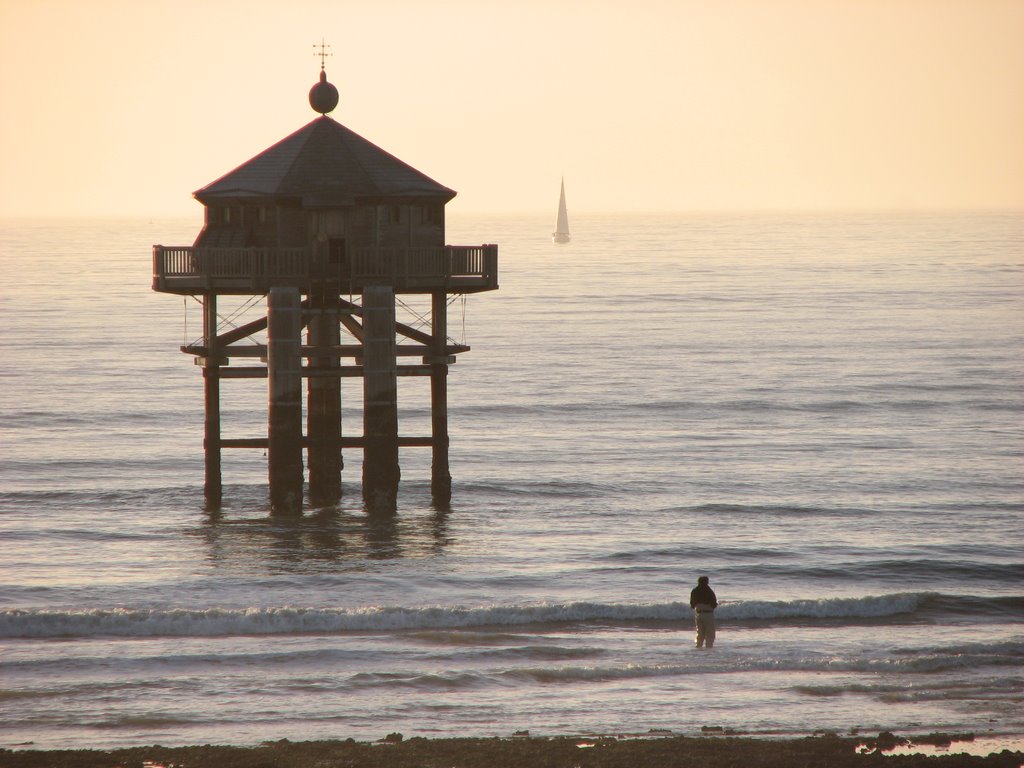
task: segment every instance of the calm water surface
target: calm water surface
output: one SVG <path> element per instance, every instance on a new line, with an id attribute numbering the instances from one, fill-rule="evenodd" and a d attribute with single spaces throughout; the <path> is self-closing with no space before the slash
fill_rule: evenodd
<path id="1" fill-rule="evenodd" d="M 201 334 L 198 303 L 149 290 L 151 244 L 191 244 L 198 221 L 0 222 L 0 348 L 0 746 L 65 747 L 379 737 L 396 730 L 408 736 L 642 732 L 658 727 L 689 735 L 708 725 L 767 735 L 858 729 L 1024 736 L 1024 423 L 1024 218 L 1020 214 L 865 216 L 576 216 L 572 244 L 552 246 L 548 217 L 450 217 L 451 243 L 500 243 L 501 290 L 451 305 L 451 335 L 471 346 L 449 375 L 453 502 L 450 511 L 430 506 L 428 449 L 404 449 L 398 515 L 372 519 L 361 509 L 359 453 L 346 454 L 345 495 L 338 507 L 309 509 L 301 520 L 270 519 L 263 451 L 225 451 L 223 511 L 207 513 L 202 500 L 202 389 L 200 372 L 177 348 Z M 231 380 L 224 387 L 224 437 L 265 435 L 265 382 Z M 704 572 L 718 592 L 720 641 L 712 653 L 693 650 L 688 591 Z M 401 432 L 429 433 L 429 386 L 422 380 L 400 381 Z M 344 382 L 345 429 L 359 433 L 359 383 Z M 266 309 L 240 301 L 221 310 L 236 325 Z"/>

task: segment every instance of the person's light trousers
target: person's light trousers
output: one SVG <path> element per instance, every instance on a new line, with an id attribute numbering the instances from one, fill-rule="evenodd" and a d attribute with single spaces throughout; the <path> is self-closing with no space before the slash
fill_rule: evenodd
<path id="1" fill-rule="evenodd" d="M 696 647 L 699 648 L 705 646 L 709 648 L 713 647 L 716 634 L 716 627 L 713 611 L 704 611 L 702 612 L 695 612 L 696 630 Z"/>

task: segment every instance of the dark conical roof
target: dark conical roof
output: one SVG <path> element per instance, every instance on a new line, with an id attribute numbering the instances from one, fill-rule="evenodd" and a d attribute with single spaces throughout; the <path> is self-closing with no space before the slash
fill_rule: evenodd
<path id="1" fill-rule="evenodd" d="M 325 114 L 210 184 L 194 192 L 195 198 L 205 204 L 223 200 L 263 198 L 277 199 L 300 198 L 304 207 L 332 207 L 386 200 L 430 199 L 446 202 L 456 194 L 334 120 Z"/>

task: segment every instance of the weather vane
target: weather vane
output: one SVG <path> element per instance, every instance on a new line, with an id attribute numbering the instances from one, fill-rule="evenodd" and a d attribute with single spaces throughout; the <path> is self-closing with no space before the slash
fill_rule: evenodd
<path id="1" fill-rule="evenodd" d="M 322 37 L 321 44 L 313 44 L 314 52 L 314 56 L 319 56 L 321 60 L 321 69 L 325 70 L 325 61 L 326 57 L 334 55 L 326 50 L 331 47 L 327 43 L 326 45 Z"/>

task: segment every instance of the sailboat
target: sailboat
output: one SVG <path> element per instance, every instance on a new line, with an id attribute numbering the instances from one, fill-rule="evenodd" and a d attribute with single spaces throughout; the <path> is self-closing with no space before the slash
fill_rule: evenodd
<path id="1" fill-rule="evenodd" d="M 556 230 L 552 235 L 552 239 L 554 243 L 564 244 L 570 242 L 571 238 L 569 230 L 565 196 L 564 177 L 561 183 L 559 205 L 557 217 Z"/>

